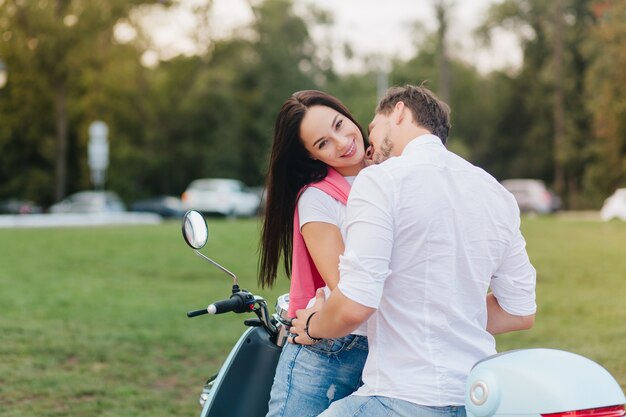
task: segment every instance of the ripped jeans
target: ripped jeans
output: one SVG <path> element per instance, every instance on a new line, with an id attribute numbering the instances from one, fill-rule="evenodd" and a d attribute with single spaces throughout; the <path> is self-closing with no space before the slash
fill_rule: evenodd
<path id="1" fill-rule="evenodd" d="M 368 347 L 366 336 L 354 335 L 349 335 L 344 337 L 335 339 L 325 339 L 316 344 L 308 346 L 286 344 L 279 360 L 269 402 L 269 410 L 266 417 L 310 417 L 319 415 L 334 401 L 344 398 L 356 390 L 361 384 L 361 373 L 367 357 Z"/>

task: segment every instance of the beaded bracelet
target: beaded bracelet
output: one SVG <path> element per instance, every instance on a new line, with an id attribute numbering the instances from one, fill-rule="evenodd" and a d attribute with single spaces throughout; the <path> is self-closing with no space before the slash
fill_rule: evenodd
<path id="1" fill-rule="evenodd" d="M 318 338 L 314 337 L 309 334 L 309 325 L 311 318 L 318 312 L 313 312 L 307 319 L 304 330 L 307 336 L 312 340 L 317 342 L 323 340 L 323 338 Z"/>

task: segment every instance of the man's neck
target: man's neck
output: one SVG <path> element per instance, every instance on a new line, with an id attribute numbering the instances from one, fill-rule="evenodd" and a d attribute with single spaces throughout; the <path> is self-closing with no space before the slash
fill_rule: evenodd
<path id="1" fill-rule="evenodd" d="M 397 142 L 395 147 L 394 145 L 394 151 L 395 149 L 398 155 L 402 154 L 407 144 L 421 136 L 431 134 L 431 132 L 420 126 L 412 125 L 404 131 L 401 138 Z"/>

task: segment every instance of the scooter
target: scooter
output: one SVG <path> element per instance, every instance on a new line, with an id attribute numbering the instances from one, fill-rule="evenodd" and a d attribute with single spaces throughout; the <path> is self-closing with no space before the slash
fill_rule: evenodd
<path id="1" fill-rule="evenodd" d="M 606 369 L 587 358 L 570 352 L 552 349 L 521 349 L 497 354 L 484 359 L 475 364 L 468 377 L 465 395 L 467 417 L 624 417 L 626 398 L 618 383 Z M 188 312 L 188 318 L 205 314 L 240 313 L 254 313 L 258 317 L 243 321 L 248 327 L 235 345 L 217 374 L 208 379 L 200 396 L 201 417 L 263 417 L 267 413 L 269 397 L 279 356 L 289 334 L 288 295 L 279 296 L 276 305 L 276 314 L 269 316 L 266 300 L 239 287 L 235 274 L 199 252 L 208 241 L 208 228 L 203 216 L 198 211 L 189 211 L 184 215 L 182 228 L 184 239 L 197 255 L 208 261 L 234 279 L 230 298 L 212 303 L 207 308 Z"/>
<path id="2" fill-rule="evenodd" d="M 203 388 L 199 401 L 202 408 L 201 417 L 262 417 L 267 413 L 271 387 L 279 357 L 283 347 L 287 340 L 290 323 L 288 316 L 288 294 L 279 297 L 276 304 L 276 313 L 270 317 L 266 300 L 239 287 L 236 275 L 198 251 L 208 242 L 208 227 L 203 216 L 198 211 L 188 211 L 183 218 L 182 230 L 184 239 L 190 247 L 194 249 L 195 253 L 233 278 L 231 296 L 227 299 L 211 303 L 207 308 L 188 312 L 187 317 L 194 317 L 205 314 L 242 313 L 253 313 L 258 317 L 244 320 L 244 324 L 248 326 L 231 351 L 218 373 L 210 377 Z"/>
<path id="3" fill-rule="evenodd" d="M 469 375 L 466 387 L 465 404 L 467 417 L 502 417 L 506 416 L 525 417 L 623 417 L 625 413 L 624 406 L 626 399 L 618 383 L 606 369 L 588 358 L 567 351 L 552 349 L 536 348 L 516 350 L 497 354 L 476 363 Z"/>

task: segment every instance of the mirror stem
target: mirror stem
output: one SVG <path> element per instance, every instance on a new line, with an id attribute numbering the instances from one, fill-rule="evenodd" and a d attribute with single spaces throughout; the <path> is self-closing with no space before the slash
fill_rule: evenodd
<path id="1" fill-rule="evenodd" d="M 229 275 L 233 278 L 233 285 L 238 285 L 238 280 L 235 274 L 230 271 L 217 263 L 211 259 L 201 253 L 197 250 L 193 251 L 199 256 L 208 261 Z"/>

